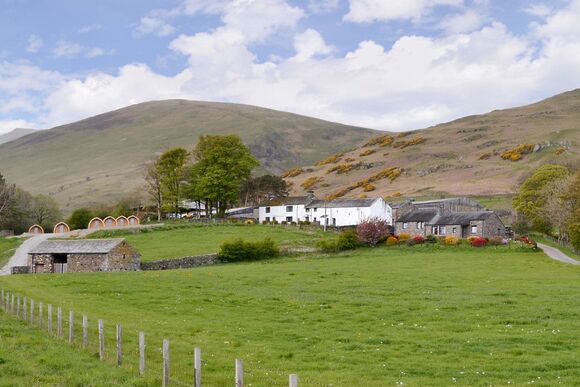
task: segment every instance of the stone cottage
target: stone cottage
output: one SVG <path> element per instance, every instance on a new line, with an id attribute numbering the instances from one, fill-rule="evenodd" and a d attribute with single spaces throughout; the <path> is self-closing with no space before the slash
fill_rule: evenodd
<path id="1" fill-rule="evenodd" d="M 140 254 L 123 239 L 95 239 L 93 240 L 50 240 L 44 241 L 30 251 L 28 257 L 28 264 L 31 273 L 55 273 L 78 272 L 121 271 L 129 271 L 140 270 Z"/>

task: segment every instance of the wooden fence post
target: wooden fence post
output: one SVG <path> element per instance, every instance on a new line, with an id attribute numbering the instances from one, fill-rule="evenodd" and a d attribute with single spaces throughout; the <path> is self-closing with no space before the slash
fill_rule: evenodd
<path id="1" fill-rule="evenodd" d="M 103 320 L 98 319 L 98 326 L 99 346 L 99 357 L 101 361 L 103 361 L 105 356 L 105 352 L 104 331 L 104 327 Z"/>
<path id="2" fill-rule="evenodd" d="M 298 375 L 296 374 L 290 374 L 289 377 L 289 387 L 298 387 Z"/>
<path id="3" fill-rule="evenodd" d="M 20 304 L 21 298 L 20 300 L 20 295 L 17 296 L 16 313 L 16 317 L 19 318 L 20 318 Z"/>
<path id="4" fill-rule="evenodd" d="M 10 311 L 13 315 L 15 311 L 15 296 L 12 292 L 11 297 L 11 304 Z"/>
<path id="5" fill-rule="evenodd" d="M 194 386 L 197 387 L 201 387 L 201 377 L 202 373 L 201 366 L 201 350 L 199 347 L 195 347 L 194 350 Z"/>
<path id="6" fill-rule="evenodd" d="M 117 324 L 116 329 L 116 335 L 117 355 L 117 366 L 121 368 L 122 362 L 122 326 L 121 324 Z"/>
<path id="7" fill-rule="evenodd" d="M 143 331 L 139 332 L 139 369 L 140 375 L 144 375 L 145 369 L 145 335 Z"/>
<path id="8" fill-rule="evenodd" d="M 62 309 L 59 305 L 59 307 L 57 307 L 57 334 L 58 338 L 62 338 L 63 333 L 62 328 Z"/>
<path id="9" fill-rule="evenodd" d="M 243 387 L 244 385 L 244 380 L 243 361 L 240 359 L 236 359 L 235 362 L 235 387 Z"/>
<path id="10" fill-rule="evenodd" d="M 31 299 L 30 302 L 30 323 L 31 325 L 34 324 L 34 315 L 35 303 L 33 299 Z"/>
<path id="11" fill-rule="evenodd" d="M 88 345 L 88 319 L 86 315 L 83 315 L 83 324 L 82 322 L 83 330 L 83 346 L 85 349 Z"/>
<path id="12" fill-rule="evenodd" d="M 27 308 L 28 300 L 26 296 L 24 296 L 23 301 L 23 320 L 26 321 L 27 321 L 27 317 L 28 313 L 27 312 Z"/>
<path id="13" fill-rule="evenodd" d="M 40 329 L 41 328 L 43 323 L 43 303 L 41 302 L 39 302 L 39 316 L 38 321 Z"/>
<path id="14" fill-rule="evenodd" d="M 71 345 L 73 343 L 74 335 L 74 314 L 72 310 L 69 310 L 69 332 L 68 341 Z"/>
<path id="15" fill-rule="evenodd" d="M 163 363 L 162 382 L 162 386 L 165 387 L 169 385 L 170 381 L 170 368 L 169 347 L 169 341 L 165 339 L 163 341 Z"/>
<path id="16" fill-rule="evenodd" d="M 49 333 L 52 333 L 52 306 L 50 303 L 47 307 L 47 317 L 48 321 L 47 324 L 47 328 Z"/>
<path id="17" fill-rule="evenodd" d="M 5 303 L 4 305 L 5 297 L 5 292 L 3 288 L 1 291 L 1 306 L 4 310 Z"/>

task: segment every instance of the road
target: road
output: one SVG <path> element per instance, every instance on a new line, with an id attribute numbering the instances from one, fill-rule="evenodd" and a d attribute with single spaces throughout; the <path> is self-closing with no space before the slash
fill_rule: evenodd
<path id="1" fill-rule="evenodd" d="M 565 263 L 576 265 L 580 265 L 580 261 L 577 261 L 569 257 L 565 254 L 556 248 L 541 243 L 537 243 L 538 247 L 542 249 L 549 257 L 555 260 Z"/>
<path id="2" fill-rule="evenodd" d="M 17 249 L 6 265 L 0 269 L 0 275 L 11 275 L 11 268 L 14 266 L 26 266 L 28 261 L 28 252 L 38 245 L 38 244 L 47 239 L 54 236 L 54 234 L 42 234 L 33 236 L 25 240 Z"/>

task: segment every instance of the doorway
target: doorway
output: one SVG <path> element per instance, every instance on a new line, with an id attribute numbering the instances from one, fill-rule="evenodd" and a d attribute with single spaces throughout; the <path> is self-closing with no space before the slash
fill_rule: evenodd
<path id="1" fill-rule="evenodd" d="M 66 273 L 67 271 L 68 262 L 68 258 L 66 254 L 53 254 L 53 272 L 56 273 Z"/>

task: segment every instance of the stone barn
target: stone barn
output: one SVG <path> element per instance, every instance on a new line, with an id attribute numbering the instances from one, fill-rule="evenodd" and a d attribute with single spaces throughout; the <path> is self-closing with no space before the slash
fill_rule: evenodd
<path id="1" fill-rule="evenodd" d="M 28 264 L 31 273 L 50 273 L 116 271 L 132 271 L 140 269 L 140 254 L 123 239 L 95 239 L 93 240 L 49 240 L 42 242 L 30 251 L 28 257 Z"/>

